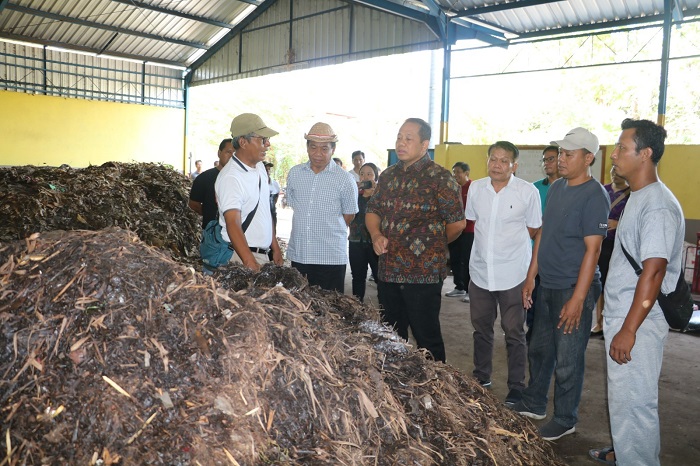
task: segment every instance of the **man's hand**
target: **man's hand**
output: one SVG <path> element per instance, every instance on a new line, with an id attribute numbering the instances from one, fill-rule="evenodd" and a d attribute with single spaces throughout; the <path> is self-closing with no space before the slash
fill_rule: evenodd
<path id="1" fill-rule="evenodd" d="M 631 356 L 631 352 L 636 340 L 636 333 L 627 330 L 623 327 L 613 338 L 611 342 L 609 354 L 614 361 L 619 364 L 625 364 L 632 360 Z"/>
<path id="2" fill-rule="evenodd" d="M 564 334 L 569 334 L 573 333 L 574 329 L 578 330 L 580 325 L 581 316 L 583 309 L 583 300 L 573 297 L 564 304 L 560 313 L 560 320 L 557 326 L 558 329 L 564 326 Z"/>
<path id="3" fill-rule="evenodd" d="M 248 268 L 254 272 L 259 272 L 261 268 L 261 265 L 256 261 L 254 257 L 251 258 L 253 259 L 247 259 L 243 261 L 243 265 Z"/>
<path id="4" fill-rule="evenodd" d="M 373 247 L 374 250 L 377 255 L 381 255 L 388 252 L 387 246 L 389 241 L 385 236 L 381 235 L 377 235 L 376 237 L 372 239 Z"/>
<path id="5" fill-rule="evenodd" d="M 532 296 L 535 286 L 535 279 L 527 277 L 523 285 L 522 292 L 523 307 L 526 309 L 530 309 L 533 303 Z"/>
<path id="6" fill-rule="evenodd" d="M 275 265 L 282 266 L 284 265 L 284 259 L 282 253 L 280 249 L 274 250 L 273 248 L 273 253 L 272 258 Z"/>

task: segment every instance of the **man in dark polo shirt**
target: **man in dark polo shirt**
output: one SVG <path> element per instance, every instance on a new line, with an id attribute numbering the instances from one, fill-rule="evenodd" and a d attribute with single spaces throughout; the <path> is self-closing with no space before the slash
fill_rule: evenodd
<path id="1" fill-rule="evenodd" d="M 214 186 L 220 170 L 226 165 L 233 155 L 234 151 L 231 138 L 221 140 L 218 151 L 219 165 L 207 170 L 196 177 L 193 181 L 188 204 L 191 209 L 202 216 L 202 226 L 204 229 L 210 221 L 218 218 L 218 211 L 215 194 Z"/>
<path id="2" fill-rule="evenodd" d="M 460 187 L 449 171 L 433 162 L 427 153 L 431 132 L 429 124 L 419 118 L 408 118 L 398 131 L 395 147 L 399 161 L 381 174 L 374 194 L 369 201 L 366 212 L 366 225 L 371 237 L 375 252 L 379 255 L 378 292 L 383 321 L 394 327 L 401 338 L 408 339 L 409 325 L 419 348 L 426 348 L 436 360 L 445 362 L 446 358 L 439 320 L 442 284 L 447 274 L 446 257 L 447 244 L 457 238 L 465 228 L 466 222 L 460 196 Z"/>

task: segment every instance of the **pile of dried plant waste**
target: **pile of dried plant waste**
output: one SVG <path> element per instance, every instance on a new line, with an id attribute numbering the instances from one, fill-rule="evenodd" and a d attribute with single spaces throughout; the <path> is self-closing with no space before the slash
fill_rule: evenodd
<path id="1" fill-rule="evenodd" d="M 109 162 L 102 165 L 78 169 L 26 166 L 0 168 L 0 241 L 22 239 L 32 233 L 59 230 L 96 230 L 116 226 L 134 231 L 145 243 L 164 248 L 180 260 L 198 256 L 200 218 L 187 207 L 191 183 L 187 177 L 163 165 L 144 163 L 136 164 Z"/>
<path id="2" fill-rule="evenodd" d="M 450 366 L 429 361 L 377 322 L 377 311 L 347 296 L 308 288 L 307 282 L 293 269 L 268 265 L 257 275 L 232 266 L 210 278 L 176 262 L 127 231 L 115 228 L 98 231 L 51 232 L 0 245 L 0 464 L 247 465 L 285 464 L 336 465 L 562 465 L 531 424 L 513 413 L 471 379 Z"/>

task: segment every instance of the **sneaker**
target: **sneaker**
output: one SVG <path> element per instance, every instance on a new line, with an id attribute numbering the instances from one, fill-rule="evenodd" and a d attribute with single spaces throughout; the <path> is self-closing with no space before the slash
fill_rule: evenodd
<path id="1" fill-rule="evenodd" d="M 479 380 L 477 379 L 478 382 L 481 386 L 485 388 L 489 388 L 492 384 L 492 383 L 490 380 L 486 381 Z"/>
<path id="2" fill-rule="evenodd" d="M 521 401 L 522 397 L 522 391 L 520 390 L 515 389 L 511 389 L 505 399 L 505 405 L 507 406 L 511 406 Z"/>
<path id="3" fill-rule="evenodd" d="M 507 407 L 511 408 L 510 409 L 526 417 L 537 420 L 541 420 L 546 417 L 546 413 L 541 413 L 543 414 L 533 412 L 524 404 L 522 400 L 521 400 Z"/>
<path id="4" fill-rule="evenodd" d="M 464 303 L 470 303 L 470 298 L 468 294 L 466 295 L 460 300 Z"/>
<path id="5" fill-rule="evenodd" d="M 552 420 L 540 428 L 540 434 L 543 439 L 549 441 L 553 441 L 558 439 L 566 435 L 571 434 L 575 432 L 575 426 L 569 427 L 565 427 L 556 422 Z"/>
<path id="6" fill-rule="evenodd" d="M 448 297 L 461 297 L 466 295 L 467 294 L 465 290 L 460 290 L 455 288 L 455 289 L 449 292 L 445 293 L 445 296 Z"/>

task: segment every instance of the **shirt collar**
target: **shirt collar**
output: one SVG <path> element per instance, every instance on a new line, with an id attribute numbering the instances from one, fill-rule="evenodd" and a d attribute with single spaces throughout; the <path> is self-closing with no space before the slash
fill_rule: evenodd
<path id="1" fill-rule="evenodd" d="M 422 170 L 431 160 L 428 153 L 426 152 L 423 157 L 419 159 L 414 163 L 406 168 L 406 164 L 402 161 L 400 159 L 397 163 L 398 167 L 403 170 Z"/>

